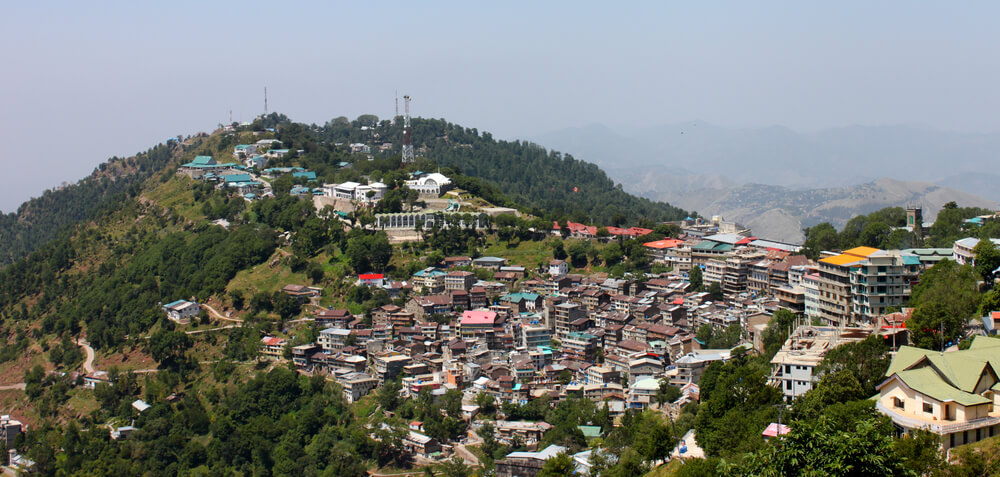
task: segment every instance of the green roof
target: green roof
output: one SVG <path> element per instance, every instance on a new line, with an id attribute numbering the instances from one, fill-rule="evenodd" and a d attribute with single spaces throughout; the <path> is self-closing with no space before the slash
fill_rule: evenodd
<path id="1" fill-rule="evenodd" d="M 210 156 L 197 156 L 189 163 L 195 165 L 211 165 L 215 164 L 214 158 Z"/>
<path id="2" fill-rule="evenodd" d="M 709 240 L 705 240 L 692 247 L 692 250 L 705 251 L 710 251 L 727 252 L 733 250 L 733 245 Z"/>
<path id="3" fill-rule="evenodd" d="M 952 401 L 965 406 L 991 403 L 990 399 L 958 389 L 950 385 L 930 366 L 899 372 L 898 377 L 909 387 L 916 391 L 940 401 Z"/>
<path id="4" fill-rule="evenodd" d="M 584 426 L 582 425 L 577 428 L 580 429 L 586 439 L 590 439 L 597 438 L 601 437 L 601 426 Z"/>
<path id="5" fill-rule="evenodd" d="M 907 346 L 902 346 L 893 359 L 885 376 L 896 375 L 908 386 L 922 393 L 941 401 L 953 401 L 965 405 L 983 404 L 991 401 L 974 393 L 984 374 L 996 374 L 996 370 L 1000 369 L 1000 339 L 977 336 L 969 349 L 944 353 Z"/>

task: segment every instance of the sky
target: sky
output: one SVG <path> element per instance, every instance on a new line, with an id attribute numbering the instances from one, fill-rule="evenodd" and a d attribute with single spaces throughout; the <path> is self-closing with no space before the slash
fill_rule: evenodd
<path id="1" fill-rule="evenodd" d="M 21 202 L 65 181 L 76 182 L 110 156 L 129 156 L 173 136 L 211 130 L 228 119 L 249 120 L 263 112 L 263 90 L 267 87 L 269 108 L 297 121 L 321 124 L 335 117 L 372 113 L 384 118 L 393 116 L 395 95 L 411 95 L 413 116 L 440 118 L 511 140 L 598 122 L 619 128 L 699 120 L 732 127 L 784 126 L 802 131 L 853 125 L 907 124 L 961 132 L 1000 132 L 1000 82 L 998 2 L 853 1 L 825 2 L 632 2 L 628 5 L 581 1 L 519 2 L 191 2 L 14 2 L 0 16 L 0 136 L 1 140 L 0 211 L 13 212 Z"/>

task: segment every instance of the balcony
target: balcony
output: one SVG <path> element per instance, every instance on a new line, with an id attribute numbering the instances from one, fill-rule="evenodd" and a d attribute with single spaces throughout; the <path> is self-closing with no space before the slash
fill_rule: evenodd
<path id="1" fill-rule="evenodd" d="M 909 429 L 925 429 L 938 434 L 942 435 L 989 427 L 995 425 L 1000 424 L 1000 416 L 993 416 L 964 421 L 938 421 L 928 420 L 916 417 L 908 413 L 901 412 L 895 409 L 891 409 L 884 406 L 882 402 L 878 401 L 876 405 L 877 410 L 886 415 L 895 423 L 900 426 Z"/>

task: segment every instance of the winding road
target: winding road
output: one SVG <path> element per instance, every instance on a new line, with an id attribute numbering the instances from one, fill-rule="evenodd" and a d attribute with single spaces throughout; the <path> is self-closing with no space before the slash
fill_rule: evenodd
<path id="1" fill-rule="evenodd" d="M 200 304 L 204 307 L 209 310 L 210 313 L 218 319 L 228 321 L 239 323 L 243 324 L 243 320 L 241 319 L 226 317 L 224 316 L 208 304 Z"/>
<path id="2" fill-rule="evenodd" d="M 86 340 L 82 339 L 78 339 L 78 345 L 84 348 L 86 354 L 86 358 L 83 364 L 83 367 L 86 373 L 94 373 L 95 369 L 93 365 L 95 358 L 95 353 L 93 348 L 89 344 Z"/>

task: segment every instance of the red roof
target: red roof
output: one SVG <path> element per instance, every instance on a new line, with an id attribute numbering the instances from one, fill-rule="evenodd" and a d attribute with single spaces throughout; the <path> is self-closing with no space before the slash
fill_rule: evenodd
<path id="1" fill-rule="evenodd" d="M 646 247 L 656 249 L 662 249 L 673 248 L 681 245 L 684 243 L 682 240 L 674 239 L 667 238 L 662 240 L 651 242 L 642 244 Z"/>
<path id="2" fill-rule="evenodd" d="M 360 274 L 359 277 L 360 280 L 379 280 L 384 279 L 384 274 L 377 274 L 374 273 L 370 274 Z"/>
<path id="3" fill-rule="evenodd" d="M 784 435 L 789 433 L 789 427 L 783 424 L 774 423 L 770 423 L 768 427 L 762 433 L 763 436 L 770 437 L 774 437 L 778 435 Z"/>
<path id="4" fill-rule="evenodd" d="M 270 346 L 279 346 L 284 344 L 285 340 L 281 338 L 277 337 L 265 337 L 261 340 L 264 345 Z"/>
<path id="5" fill-rule="evenodd" d="M 497 316 L 496 312 L 485 310 L 469 310 L 464 311 L 460 322 L 463 325 L 475 325 L 488 324 L 492 325 L 495 321 Z"/>
<path id="6" fill-rule="evenodd" d="M 683 305 L 684 303 L 684 302 L 683 298 L 677 298 L 671 302 L 671 304 L 678 305 Z"/>

